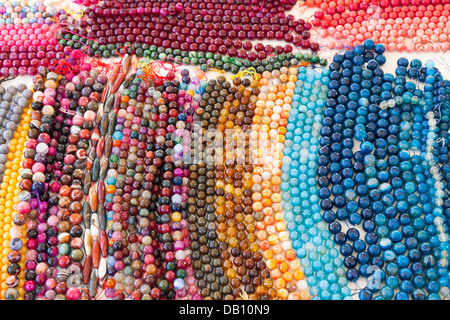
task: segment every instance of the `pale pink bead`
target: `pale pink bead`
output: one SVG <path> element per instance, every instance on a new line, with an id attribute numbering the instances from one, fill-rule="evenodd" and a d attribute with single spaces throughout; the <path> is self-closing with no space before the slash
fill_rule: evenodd
<path id="1" fill-rule="evenodd" d="M 424 30 L 420 29 L 419 28 L 416 32 L 416 35 L 419 37 L 423 37 L 425 33 Z"/>
<path id="2" fill-rule="evenodd" d="M 441 46 L 438 44 L 432 44 L 432 47 L 434 52 L 438 52 L 441 51 Z"/>
<path id="3" fill-rule="evenodd" d="M 20 39 L 24 41 L 28 40 L 28 35 L 26 34 L 22 34 L 20 37 Z"/>
<path id="4" fill-rule="evenodd" d="M 36 273 L 40 273 L 42 274 L 46 272 L 48 268 L 48 265 L 46 263 L 42 262 L 41 262 L 37 264 L 36 269 Z"/>
<path id="5" fill-rule="evenodd" d="M 123 236 L 121 232 L 119 231 L 115 231 L 114 233 L 113 231 L 113 235 L 112 238 L 117 241 L 121 241 L 123 238 Z"/>
<path id="6" fill-rule="evenodd" d="M 375 28 L 377 31 L 381 31 L 384 30 L 384 26 L 380 24 L 378 25 L 376 25 Z"/>
<path id="7" fill-rule="evenodd" d="M 387 37 L 381 36 L 379 39 L 380 43 L 387 43 Z"/>
<path id="8" fill-rule="evenodd" d="M 379 38 L 381 35 L 380 31 L 376 30 L 373 32 L 373 36 L 377 38 Z"/>
<path id="9" fill-rule="evenodd" d="M 23 234 L 23 231 L 19 226 L 13 225 L 10 229 L 9 231 L 11 238 L 21 238 Z"/>
<path id="10" fill-rule="evenodd" d="M 334 49 L 336 46 L 336 42 L 332 40 L 330 42 L 329 40 L 328 47 L 330 49 Z"/>
<path id="11" fill-rule="evenodd" d="M 46 37 L 50 38 L 53 37 L 53 32 L 49 31 L 48 31 L 45 33 Z"/>
<path id="12" fill-rule="evenodd" d="M 425 16 L 421 18 L 422 23 L 428 24 L 430 21 L 431 20 L 427 17 Z"/>
<path id="13" fill-rule="evenodd" d="M 391 30 L 389 33 L 390 36 L 393 37 L 397 37 L 398 35 L 398 34 L 397 30 Z"/>
<path id="14" fill-rule="evenodd" d="M 342 25 L 338 25 L 338 27 L 337 25 L 335 30 L 341 32 L 345 29 L 344 28 Z"/>
<path id="15" fill-rule="evenodd" d="M 352 30 L 353 28 L 353 26 L 351 24 L 347 23 L 344 25 L 344 28 L 347 30 Z"/>
<path id="16" fill-rule="evenodd" d="M 127 111 L 123 109 L 120 109 L 118 112 L 118 116 L 121 117 L 125 117 L 127 113 Z"/>
<path id="17" fill-rule="evenodd" d="M 38 254 L 36 250 L 30 250 L 25 254 L 26 260 L 32 261 L 36 260 Z"/>
<path id="18" fill-rule="evenodd" d="M 5 30 L 2 30 L 0 34 L 3 36 L 8 35 L 9 34 L 8 30 L 4 29 Z"/>
<path id="19" fill-rule="evenodd" d="M 31 44 L 31 40 L 24 40 L 24 45 L 26 46 L 30 46 Z"/>
<path id="20" fill-rule="evenodd" d="M 334 34 L 334 38 L 338 40 L 342 39 L 343 37 L 342 33 L 341 32 L 337 32 Z M 345 29 L 344 31 L 346 31 Z"/>
<path id="21" fill-rule="evenodd" d="M 439 42 L 446 42 L 448 40 L 448 36 L 446 34 L 442 33 L 443 34 L 440 34 L 438 38 L 439 40 Z"/>
<path id="22" fill-rule="evenodd" d="M 386 24 L 388 25 L 392 25 L 395 24 L 395 20 L 391 18 L 389 18 L 386 20 Z"/>
<path id="23" fill-rule="evenodd" d="M 384 37 L 388 37 L 389 35 L 389 31 L 388 30 L 384 30 L 381 32 L 381 36 Z"/>
<path id="24" fill-rule="evenodd" d="M 37 39 L 37 36 L 35 34 L 31 34 L 30 36 L 29 34 L 29 39 L 33 41 Z"/>
<path id="25" fill-rule="evenodd" d="M 424 51 L 424 46 L 421 44 L 415 44 L 415 51 L 420 52 Z"/>
<path id="26" fill-rule="evenodd" d="M 410 25 L 410 29 L 414 30 L 418 30 L 419 29 L 419 25 L 417 23 L 413 23 Z"/>
<path id="27" fill-rule="evenodd" d="M 362 26 L 361 25 L 359 22 L 354 22 L 353 25 L 353 29 L 356 29 L 354 28 L 358 29 Z"/>
<path id="28" fill-rule="evenodd" d="M 386 20 L 382 18 L 380 20 L 379 18 L 379 22 L 378 20 L 380 26 L 382 27 L 382 26 L 386 24 Z"/>
<path id="29" fill-rule="evenodd" d="M 384 28 L 384 30 L 389 31 L 393 29 L 393 26 L 391 25 L 386 25 Z"/>
<path id="30" fill-rule="evenodd" d="M 356 28 L 352 29 L 351 28 L 350 33 L 351 35 L 355 36 L 359 33 L 358 30 L 359 29 L 354 29 Z"/>
<path id="31" fill-rule="evenodd" d="M 363 41 L 365 39 L 363 35 L 364 34 L 357 34 L 356 37 L 355 37 L 358 42 L 358 44 L 360 44 L 362 40 Z"/>
<path id="32" fill-rule="evenodd" d="M 46 31 L 50 30 L 50 26 L 46 24 L 44 24 L 41 26 L 42 30 Z"/>
<path id="33" fill-rule="evenodd" d="M 448 50 L 450 50 L 450 43 L 448 42 L 444 42 L 446 43 L 442 43 L 441 47 L 444 52 Z"/>
<path id="34" fill-rule="evenodd" d="M 355 37 L 356 36 L 350 35 L 347 37 L 347 41 L 350 42 L 352 42 L 356 40 Z"/>
<path id="35" fill-rule="evenodd" d="M 365 32 L 364 35 L 365 40 L 366 39 L 370 39 L 372 35 L 372 33 L 370 32 Z"/>
<path id="36" fill-rule="evenodd" d="M 343 30 L 342 32 L 342 36 L 346 38 L 350 35 L 350 31 L 346 29 L 347 30 Z"/>
<path id="37" fill-rule="evenodd" d="M 60 221 L 58 217 L 59 216 L 53 215 L 51 216 L 47 219 L 47 224 L 50 226 L 56 226 L 59 222 Z"/>
<path id="38" fill-rule="evenodd" d="M 4 38 L 4 40 L 8 42 L 12 41 L 12 37 L 9 35 L 5 35 Z"/>
<path id="39" fill-rule="evenodd" d="M 425 33 L 427 36 L 431 36 L 433 34 L 433 30 L 431 29 L 427 29 L 426 28 Z"/>
<path id="40" fill-rule="evenodd" d="M 408 31 L 407 29 L 407 37 L 410 38 L 414 38 L 416 36 L 416 32 L 413 30 L 409 29 Z"/>

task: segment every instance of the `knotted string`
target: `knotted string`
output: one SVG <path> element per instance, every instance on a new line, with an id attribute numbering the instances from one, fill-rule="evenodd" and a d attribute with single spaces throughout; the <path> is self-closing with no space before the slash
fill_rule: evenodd
<path id="1" fill-rule="evenodd" d="M 241 71 L 240 71 L 235 75 L 231 76 L 230 79 L 233 80 L 236 78 L 241 78 L 246 75 L 249 75 L 253 77 L 254 79 L 257 74 L 255 68 L 251 67 Z"/>
<path id="2" fill-rule="evenodd" d="M 147 61 L 142 60 L 138 61 L 138 68 L 142 73 L 137 76 L 140 79 L 144 81 L 148 81 L 157 79 L 164 80 L 168 79 L 167 76 L 163 76 L 161 73 L 162 69 L 168 72 L 176 73 L 177 71 L 176 67 L 171 63 L 167 61 L 150 61 L 147 57 Z"/>

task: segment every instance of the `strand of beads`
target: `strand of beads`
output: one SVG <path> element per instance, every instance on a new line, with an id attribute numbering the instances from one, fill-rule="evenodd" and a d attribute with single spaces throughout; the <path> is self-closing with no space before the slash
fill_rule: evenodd
<path id="1" fill-rule="evenodd" d="M 198 107 L 201 96 L 197 93 L 202 87 L 196 90 L 196 84 L 202 85 L 195 76 L 191 81 L 187 68 L 180 71 L 182 78 L 177 101 L 179 105 L 176 127 L 177 128 L 173 133 L 172 140 L 174 140 L 173 156 L 176 167 L 174 172 L 175 176 L 182 177 L 182 184 L 174 186 L 172 200 L 176 209 L 181 208 L 180 212 L 174 212 L 172 215 L 172 223 L 171 227 L 173 232 L 172 236 L 175 241 L 174 246 L 177 263 L 176 279 L 174 281 L 174 288 L 177 289 L 176 298 L 187 299 L 194 297 L 188 291 L 186 287 L 193 285 L 195 281 L 193 268 L 191 266 L 191 256 L 189 236 L 188 207 L 188 196 L 190 181 L 189 163 L 191 163 L 191 129 L 193 129 L 193 119 L 191 115 Z"/>
<path id="2" fill-rule="evenodd" d="M 218 124 L 220 113 L 223 108 L 224 97 L 228 94 L 230 84 L 222 75 L 215 80 L 209 80 L 195 113 L 195 118 L 192 147 L 193 151 L 193 164 L 188 168 L 192 171 L 189 191 L 188 210 L 189 234 L 192 264 L 197 285 L 191 285 L 188 290 L 194 299 L 216 299 L 225 297 L 230 294 L 232 290 L 222 267 L 222 257 L 218 240 L 218 225 L 220 216 L 215 215 L 215 206 L 220 205 L 222 194 L 218 193 L 215 187 L 215 165 L 216 151 L 222 149 L 216 149 L 216 143 L 220 143 L 215 131 Z M 213 265 L 218 265 L 214 269 Z"/>
<path id="3" fill-rule="evenodd" d="M 20 172 L 22 168 L 21 163 L 23 159 L 23 152 L 29 127 L 31 108 L 29 103 L 24 109 L 20 117 L 21 119 L 13 138 L 10 143 L 10 150 L 6 156 L 8 160 L 5 164 L 5 178 L 8 177 L 0 187 L 1 201 L 9 200 L 1 205 L 6 207 L 2 212 L 4 216 L 0 218 L 3 224 L 1 233 L 2 243 L 2 247 L 7 251 L 2 251 L 1 262 L 2 263 L 1 290 L 0 295 L 2 299 L 11 300 L 23 300 L 25 292 L 24 288 L 25 276 L 25 272 L 19 271 L 25 269 L 25 260 L 26 248 L 24 245 L 26 241 L 26 223 L 27 217 L 22 213 L 17 210 L 17 206 L 20 201 L 24 200 L 29 196 L 29 192 L 20 192 Z M 32 96 L 32 91 L 26 88 L 22 93 L 25 98 L 29 100 Z M 9 201 L 13 201 L 11 208 L 7 208 L 11 205 Z M 14 274 L 9 273 L 17 269 Z M 18 263 L 19 269 L 14 266 Z M 6 257 L 9 265 L 5 261 Z M 15 147 L 16 151 L 12 151 Z M 13 191 L 11 187 L 15 188 Z"/>
<path id="4" fill-rule="evenodd" d="M 319 200 L 319 191 L 315 177 L 315 171 L 321 160 L 318 156 L 319 139 L 323 116 L 322 115 L 328 90 L 329 77 L 330 71 L 326 69 L 315 69 L 299 67 L 295 91 L 294 92 L 292 107 L 289 114 L 283 160 L 282 175 L 283 206 L 293 248 L 301 260 L 307 280 L 299 280 L 299 287 L 304 290 L 308 284 L 310 294 L 315 299 L 330 299 L 335 300 L 348 299 L 350 295 L 342 261 L 331 237 L 331 233 L 327 230 L 320 211 Z M 324 181 L 318 180 L 319 187 Z"/>
<path id="5" fill-rule="evenodd" d="M 106 292 L 108 298 L 113 298 L 122 300 L 126 298 L 125 293 L 134 294 L 134 278 L 140 278 L 142 274 L 138 267 L 142 265 L 136 258 L 140 253 L 139 243 L 148 246 L 150 238 L 146 226 L 149 222 L 144 220 L 148 214 L 143 206 L 140 211 L 140 203 L 145 205 L 145 198 L 150 195 L 145 190 L 140 201 L 140 189 L 142 181 L 142 160 L 143 156 L 141 147 L 143 140 L 139 145 L 139 140 L 146 139 L 145 134 L 138 138 L 139 134 L 138 127 L 142 113 L 135 98 L 136 82 L 133 81 L 128 88 L 122 91 L 120 109 L 117 109 L 117 120 L 113 137 L 112 149 L 110 158 L 106 192 L 115 196 L 107 197 L 105 207 L 108 212 L 108 236 L 111 249 L 108 260 L 108 275 L 115 278 L 106 282 L 108 289 L 114 289 L 117 295 L 111 290 Z M 145 296 L 150 291 L 143 287 Z M 141 253 L 146 254 L 148 249 L 144 248 Z M 133 273 L 133 267 L 137 268 L 137 273 Z M 149 209 L 153 209 L 150 203 Z"/>
<path id="6" fill-rule="evenodd" d="M 12 139 L 15 131 L 21 119 L 20 117 L 24 108 L 28 106 L 31 95 L 25 84 L 20 84 L 17 86 L 9 86 L 5 89 L 4 87 L 0 87 L 0 95 L 2 95 L 2 100 L 0 106 L 0 121 L 2 124 L 0 131 L 0 153 L 3 155 L 0 158 L 0 181 L 2 181 L 5 170 L 5 164 L 7 160 L 6 154 L 10 151 L 13 152 L 18 151 L 15 145 L 9 147 L 9 143 Z"/>
<path id="7" fill-rule="evenodd" d="M 137 56 L 147 58 L 154 60 L 164 60 L 173 63 L 181 64 L 189 62 L 199 66 L 204 73 L 211 68 L 216 68 L 236 74 L 243 68 L 253 67 L 260 73 L 267 71 L 273 71 L 273 69 L 278 69 L 284 66 L 288 67 L 302 63 L 312 63 L 326 66 L 328 62 L 325 58 L 321 58 L 316 54 L 296 52 L 282 53 L 274 53 L 262 56 L 260 60 L 251 61 L 246 59 L 224 55 L 217 53 L 186 50 L 175 49 L 159 47 L 152 45 L 137 43 L 132 44 L 129 42 L 105 45 L 101 45 L 86 38 L 71 34 L 65 34 L 63 39 L 61 39 L 57 42 L 64 47 L 64 50 L 81 49 L 85 46 L 90 47 L 90 57 L 96 55 L 103 58 L 118 57 L 118 53 L 125 47 L 132 48 Z M 131 50 L 128 49 L 129 55 Z"/>
<path id="8" fill-rule="evenodd" d="M 25 159 L 23 163 L 22 180 L 20 186 L 23 192 L 29 192 L 30 196 L 18 203 L 18 213 L 27 214 L 29 219 L 27 225 L 27 239 L 26 270 L 24 288 L 26 292 L 24 298 L 29 301 L 45 295 L 44 282 L 52 289 L 51 281 L 56 275 L 55 267 L 57 263 L 56 255 L 58 251 L 56 247 L 58 243 L 57 235 L 58 231 L 56 226 L 60 219 L 56 216 L 58 210 L 56 206 L 59 199 L 55 196 L 50 196 L 45 185 L 46 180 L 50 181 L 54 173 L 52 165 L 58 144 L 58 135 L 50 136 L 54 132 L 50 125 L 54 120 L 54 109 L 60 104 L 55 101 L 58 76 L 42 68 L 40 76 L 35 77 L 35 84 L 34 89 L 30 127 L 28 133 L 27 149 L 24 153 Z M 50 205 L 50 214 L 45 213 Z M 55 129 L 62 128 L 56 123 Z M 52 253 L 48 257 L 46 252 Z M 44 77 L 48 78 L 45 82 Z"/>
<path id="9" fill-rule="evenodd" d="M 434 252 L 436 258 L 439 277 L 438 281 L 440 286 L 439 292 L 442 299 L 448 300 L 450 296 L 448 266 L 449 268 L 448 253 L 449 248 L 448 229 L 448 225 L 443 218 L 444 199 L 449 197 L 447 189 L 448 179 L 444 179 L 445 167 L 445 163 L 448 162 L 448 147 L 444 144 L 448 138 L 448 121 L 449 109 L 447 104 L 448 98 L 448 94 L 445 89 L 450 86 L 449 81 L 443 81 L 443 77 L 436 73 L 433 61 L 427 61 L 425 65 L 427 66 L 424 90 L 428 93 L 433 93 L 433 102 L 438 104 L 434 108 L 426 112 L 426 118 L 428 122 L 429 131 L 426 138 L 426 147 L 422 154 L 425 164 L 429 170 L 433 180 L 433 184 L 430 190 L 434 196 L 432 201 L 435 205 L 432 212 L 434 217 L 433 222 L 436 228 L 436 233 L 438 245 Z M 444 140 L 441 147 L 440 140 Z M 443 163 L 440 168 L 438 163 Z M 437 122 L 440 122 L 439 128 Z"/>
<path id="10" fill-rule="evenodd" d="M 290 295 L 296 291 L 297 287 L 293 281 L 298 281 L 304 276 L 300 269 L 300 263 L 291 253 L 286 256 L 282 254 L 283 249 L 287 250 L 291 249 L 289 237 L 283 217 L 281 199 L 281 169 L 287 121 L 291 107 L 292 99 L 294 92 L 297 70 L 296 68 L 281 68 L 280 71 L 264 72 L 260 81 L 261 85 L 252 126 L 252 140 L 258 142 L 258 149 L 254 150 L 252 155 L 255 162 L 253 180 L 254 184 L 253 189 L 253 208 L 258 214 L 262 214 L 261 219 L 257 219 L 258 238 L 260 242 L 260 248 L 264 251 L 267 267 L 271 270 L 270 277 L 275 280 L 271 295 L 277 289 L 277 298 L 284 299 L 308 298 L 303 291 L 299 296 L 294 294 Z"/>
<path id="11" fill-rule="evenodd" d="M 255 242 L 256 238 L 254 233 L 255 229 L 253 215 L 248 215 L 251 211 L 244 211 L 244 185 L 243 180 L 249 156 L 244 153 L 250 151 L 245 148 L 246 142 L 243 133 L 249 131 L 256 100 L 256 95 L 260 92 L 257 88 L 259 82 L 246 79 L 235 78 L 232 83 L 236 86 L 231 88 L 223 109 L 221 118 L 219 120 L 225 134 L 225 159 L 220 159 L 223 164 L 216 165 L 216 171 L 222 174 L 217 174 L 218 180 L 216 185 L 223 189 L 225 202 L 223 207 L 218 209 L 220 213 L 226 217 L 225 221 L 219 225 L 219 232 L 220 248 L 231 248 L 223 252 L 225 260 L 223 266 L 233 288 L 232 295 L 234 299 L 238 298 L 242 295 L 241 284 L 244 288 L 245 294 L 249 294 L 249 299 L 257 299 L 255 292 L 258 286 L 262 285 L 263 280 L 260 276 L 260 272 L 266 269 L 260 253 L 256 253 L 258 248 Z M 246 201 L 248 210 L 251 210 L 251 197 Z M 238 141 L 238 145 L 234 146 L 234 140 Z M 251 187 L 248 181 L 245 187 Z"/>

